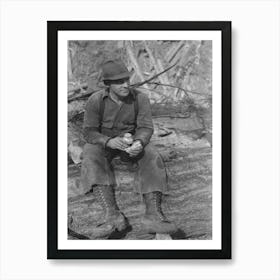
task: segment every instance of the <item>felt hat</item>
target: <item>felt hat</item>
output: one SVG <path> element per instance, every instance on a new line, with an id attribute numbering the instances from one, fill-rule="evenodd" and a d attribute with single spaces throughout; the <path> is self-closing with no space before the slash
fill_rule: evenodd
<path id="1" fill-rule="evenodd" d="M 124 63 L 121 60 L 117 61 L 109 60 L 111 61 L 106 61 L 102 66 L 102 80 L 117 80 L 121 79 L 130 78 L 131 74 L 128 70 Z"/>

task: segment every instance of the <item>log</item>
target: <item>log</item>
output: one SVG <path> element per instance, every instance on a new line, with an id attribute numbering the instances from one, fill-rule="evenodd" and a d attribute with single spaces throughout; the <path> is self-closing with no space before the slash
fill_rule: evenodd
<path id="1" fill-rule="evenodd" d="M 211 228 L 211 200 L 212 202 L 211 189 L 212 175 L 211 166 L 212 160 L 210 147 L 205 146 L 200 148 L 181 149 L 176 147 L 176 157 L 169 161 L 165 161 L 168 178 L 169 191 L 168 195 L 164 197 L 162 204 L 162 210 L 169 220 L 175 223 L 182 233 L 180 237 L 174 238 L 167 235 L 156 235 L 154 239 L 211 239 L 212 235 Z M 118 179 L 118 185 L 116 189 L 116 196 L 117 202 L 121 210 L 128 219 L 132 227 L 132 230 L 124 239 L 145 239 L 141 230 L 141 226 L 140 222 L 145 210 L 143 203 L 139 195 L 133 191 L 134 171 L 125 168 L 117 162 L 114 163 L 115 175 Z M 92 239 L 101 239 L 102 232 L 97 232 L 96 225 L 102 216 L 102 210 L 98 204 L 92 198 L 81 195 L 69 198 L 68 211 L 69 209 L 69 222 L 73 230 Z"/>
<path id="2" fill-rule="evenodd" d="M 145 207 L 139 194 L 134 192 L 134 182 L 136 174 L 136 170 L 129 167 L 129 165 L 121 163 L 119 159 L 114 159 L 113 163 L 117 185 L 116 190 L 116 196 L 117 202 L 121 210 L 128 219 L 132 227 L 132 231 L 125 235 L 124 239 L 142 240 L 143 239 L 211 239 L 212 234 L 211 229 L 211 194 L 212 172 L 211 167 L 212 161 L 210 144 L 207 139 L 198 137 L 199 133 L 205 129 L 195 114 L 189 114 L 187 118 L 182 119 L 165 117 L 154 118 L 154 133 L 151 140 L 159 152 L 164 162 L 168 178 L 169 191 L 167 196 L 164 196 L 162 207 L 164 213 L 170 221 L 174 222 L 182 232 L 179 236 L 157 235 L 152 235 L 146 234 L 141 231 L 141 218 L 145 212 Z M 88 197 L 84 197 L 80 183 L 80 164 L 69 166 L 68 177 L 68 207 L 69 223 L 72 229 L 76 234 L 69 236 L 73 239 L 82 238 L 86 237 L 92 239 L 102 239 L 106 238 L 106 230 L 103 232 L 96 228 L 96 224 L 102 216 L 102 210 L 96 201 Z M 75 139 L 79 133 L 79 128 L 72 126 L 74 132 L 73 139 Z M 166 104 L 163 109 L 172 112 L 177 107 L 166 107 Z M 159 107 L 154 113 L 159 114 L 161 106 L 157 105 Z M 182 107 L 176 110 L 182 111 Z"/>

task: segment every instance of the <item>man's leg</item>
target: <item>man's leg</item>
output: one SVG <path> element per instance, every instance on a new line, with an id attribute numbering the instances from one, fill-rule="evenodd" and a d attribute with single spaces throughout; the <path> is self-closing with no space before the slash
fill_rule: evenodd
<path id="1" fill-rule="evenodd" d="M 97 144 L 90 144 L 86 143 L 84 147 L 83 152 L 83 157 L 81 171 L 81 182 L 82 192 L 85 193 L 91 191 L 93 185 L 114 185 L 115 183 L 114 173 L 110 163 L 110 155 L 101 145 Z"/>
<path id="2" fill-rule="evenodd" d="M 81 182 L 83 189 L 84 193 L 88 196 L 93 196 L 98 202 L 101 206 L 104 212 L 104 218 L 99 224 L 99 229 L 111 227 L 111 231 L 114 231 L 116 229 L 120 231 L 126 228 L 127 222 L 124 216 L 120 211 L 117 205 L 115 197 L 115 192 L 114 188 L 115 182 L 114 174 L 112 169 L 110 161 L 111 161 L 112 153 L 107 152 L 101 145 L 86 144 L 84 148 L 82 165 L 81 172 Z"/>
<path id="3" fill-rule="evenodd" d="M 164 164 L 161 157 L 154 146 L 149 143 L 145 148 L 142 158 L 138 161 L 139 165 L 139 171 L 138 192 L 142 193 L 143 195 L 144 202 L 146 206 L 146 211 L 142 221 L 142 225 L 145 231 L 152 233 L 171 233 L 177 230 L 176 226 L 172 223 L 168 221 L 162 211 L 161 205 L 162 199 L 162 194 L 167 192 L 167 176 Z"/>

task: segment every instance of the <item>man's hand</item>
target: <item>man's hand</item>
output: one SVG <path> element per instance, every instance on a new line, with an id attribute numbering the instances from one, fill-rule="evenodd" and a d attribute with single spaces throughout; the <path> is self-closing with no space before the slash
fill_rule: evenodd
<path id="1" fill-rule="evenodd" d="M 114 137 L 116 138 L 112 138 L 107 142 L 106 146 L 112 149 L 124 150 L 128 148 L 130 146 L 124 142 L 122 137 Z"/>
<path id="2" fill-rule="evenodd" d="M 141 141 L 137 140 L 135 141 L 134 141 L 132 145 L 128 148 L 127 147 L 126 152 L 131 156 L 129 157 L 134 157 L 141 153 L 143 149 L 143 147 L 141 143 Z"/>

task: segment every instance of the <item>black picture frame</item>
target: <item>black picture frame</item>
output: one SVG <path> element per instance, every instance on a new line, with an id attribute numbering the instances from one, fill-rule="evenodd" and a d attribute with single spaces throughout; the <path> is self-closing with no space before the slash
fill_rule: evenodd
<path id="1" fill-rule="evenodd" d="M 152 21 L 137 22 L 131 21 L 114 22 L 104 21 L 47 21 L 47 89 L 48 95 L 47 104 L 48 122 L 47 126 L 48 158 L 47 168 L 48 176 L 47 205 L 47 258 L 50 259 L 231 259 L 231 21 L 200 21 L 172 22 L 164 21 L 160 22 Z M 222 176 L 222 203 L 221 207 L 222 211 L 222 220 L 221 230 L 222 246 L 221 250 L 214 250 L 210 249 L 204 250 L 59 250 L 58 245 L 58 134 L 58 32 L 62 30 L 97 30 L 101 31 L 110 30 L 164 30 L 168 31 L 185 30 L 217 30 L 221 31 L 222 37 L 222 66 L 222 75 L 221 79 L 222 83 L 222 98 L 221 102 L 222 106 L 221 110 L 222 120 L 222 156 L 221 160 L 222 164 L 222 168 L 221 172 Z"/>

